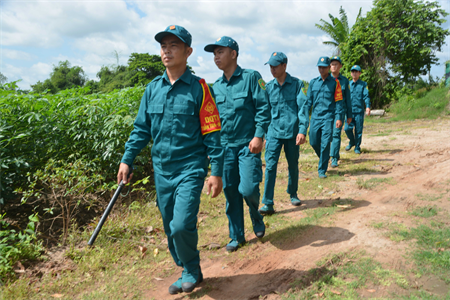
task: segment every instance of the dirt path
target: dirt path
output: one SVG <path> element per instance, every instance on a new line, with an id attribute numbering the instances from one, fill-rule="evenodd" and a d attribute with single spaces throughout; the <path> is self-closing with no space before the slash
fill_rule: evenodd
<path id="1" fill-rule="evenodd" d="M 316 267 L 315 263 L 329 254 L 358 249 L 364 250 L 377 260 L 395 269 L 408 267 L 408 263 L 403 257 L 406 244 L 393 242 L 379 233 L 371 224 L 382 221 L 394 221 L 408 225 L 409 219 L 402 217 L 402 213 L 415 206 L 430 204 L 425 200 L 421 200 L 418 194 L 427 195 L 446 193 L 438 203 L 440 208 L 450 211 L 450 195 L 448 191 L 450 184 L 450 122 L 447 118 L 433 121 L 419 121 L 408 124 L 409 129 L 398 134 L 392 133 L 387 136 L 371 136 L 369 125 L 363 140 L 363 149 L 369 149 L 368 153 L 364 153 L 356 160 L 343 160 L 342 165 L 362 162 L 369 157 L 385 163 L 372 173 L 346 177 L 339 185 L 341 191 L 336 195 L 343 199 L 351 199 L 355 204 L 353 209 L 341 212 L 332 217 L 327 225 L 313 226 L 305 230 L 301 237 L 282 244 L 272 243 L 270 236 L 275 229 L 268 229 L 265 237 L 260 243 L 251 235 L 247 238 L 256 245 L 244 253 L 227 254 L 224 248 L 217 251 L 223 255 L 212 258 L 202 258 L 202 268 L 205 280 L 194 292 L 195 299 L 280 299 L 279 294 L 288 291 L 291 282 L 305 274 L 310 269 Z M 156 283 L 156 288 L 144 292 L 147 299 L 183 299 L 185 294 L 170 296 L 167 292 L 168 286 L 178 278 L 174 275 Z M 374 190 L 358 189 L 357 178 L 392 178 L 395 184 L 385 184 Z M 320 202 L 313 199 L 305 199 L 301 208 L 287 209 L 283 213 L 293 218 L 301 218 L 303 209 L 312 209 L 319 206 L 327 205 L 327 201 Z M 423 280 L 417 284 L 438 293 L 440 288 L 444 294 L 449 290 L 441 282 Z M 388 297 L 388 291 L 380 289 L 370 297 Z M 233 260 L 229 259 L 230 255 L 238 256 Z"/>

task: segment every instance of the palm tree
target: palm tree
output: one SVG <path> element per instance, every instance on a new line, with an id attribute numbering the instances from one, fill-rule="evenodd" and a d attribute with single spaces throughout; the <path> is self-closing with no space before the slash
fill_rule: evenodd
<path id="1" fill-rule="evenodd" d="M 345 11 L 341 6 L 339 11 L 340 19 L 329 14 L 331 20 L 331 24 L 322 19 L 320 20 L 321 24 L 315 24 L 315 26 L 326 33 L 331 37 L 332 41 L 326 41 L 322 43 L 324 44 L 334 46 L 336 49 L 336 56 L 341 54 L 340 44 L 346 42 L 350 34 L 351 30 L 348 25 L 348 20 L 347 15 Z M 357 17 L 357 21 L 361 14 L 361 7 Z"/>

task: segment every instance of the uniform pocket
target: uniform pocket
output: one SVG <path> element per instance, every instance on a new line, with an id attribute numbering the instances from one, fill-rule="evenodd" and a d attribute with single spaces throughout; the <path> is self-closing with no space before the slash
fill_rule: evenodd
<path id="1" fill-rule="evenodd" d="M 233 97 L 234 99 L 234 108 L 237 109 L 243 109 L 245 106 L 245 99 L 247 98 L 248 92 L 238 92 L 240 93 L 235 93 Z"/>
<path id="2" fill-rule="evenodd" d="M 183 105 L 175 105 L 174 104 L 173 109 L 174 114 L 187 115 L 194 115 L 194 108 L 193 106 Z"/>
<path id="3" fill-rule="evenodd" d="M 164 111 L 164 105 L 150 105 L 149 108 L 149 112 L 152 114 L 162 114 Z"/>

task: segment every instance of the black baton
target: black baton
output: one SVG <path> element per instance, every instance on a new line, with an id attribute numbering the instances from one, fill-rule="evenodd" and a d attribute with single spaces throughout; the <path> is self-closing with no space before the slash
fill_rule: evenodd
<path id="1" fill-rule="evenodd" d="M 103 225 L 111 211 L 122 189 L 125 185 L 121 179 L 121 181 L 118 187 L 113 196 L 104 213 L 101 218 L 92 235 L 88 242 L 88 246 L 92 246 L 96 239 L 98 234 L 102 228 Z M 129 178 L 132 172 L 132 167 L 127 177 Z"/>

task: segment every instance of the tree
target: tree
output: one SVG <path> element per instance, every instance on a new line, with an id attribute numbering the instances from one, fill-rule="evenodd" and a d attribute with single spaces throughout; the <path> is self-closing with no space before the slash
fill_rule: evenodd
<path id="1" fill-rule="evenodd" d="M 342 44 L 343 53 L 342 58 L 346 62 L 342 72 L 348 72 L 352 65 L 359 64 L 364 70 L 362 79 L 368 81 L 370 94 L 375 107 L 383 106 L 399 96 L 399 90 L 407 91 L 419 75 L 426 75 L 432 65 L 438 62 L 436 52 L 441 50 L 449 31 L 440 26 L 445 22 L 445 18 L 448 14 L 439 6 L 438 2 L 426 2 L 422 0 L 375 0 L 373 9 L 367 13 L 366 18 L 359 18 L 353 27 L 347 42 Z"/>
<path id="2" fill-rule="evenodd" d="M 341 6 L 339 11 L 340 19 L 330 14 L 328 15 L 331 20 L 331 24 L 322 19 L 320 20 L 321 24 L 315 24 L 315 26 L 329 35 L 332 39 L 332 41 L 326 41 L 322 43 L 324 44 L 334 46 L 336 50 L 335 55 L 341 55 L 341 49 L 340 44 L 346 42 L 351 31 L 348 25 L 348 20 L 347 15 L 345 11 Z M 361 7 L 359 13 L 356 20 L 358 20 L 361 14 Z"/>
<path id="3" fill-rule="evenodd" d="M 71 63 L 68 60 L 64 61 L 60 61 L 58 65 L 53 67 L 53 71 L 50 75 L 50 80 L 58 90 L 62 90 L 72 88 L 78 86 L 83 86 L 86 80 L 85 74 L 82 68 L 78 66 L 71 67 Z"/>
<path id="4" fill-rule="evenodd" d="M 130 79 L 130 74 L 128 70 L 127 66 L 116 65 L 114 66 L 102 66 L 100 70 L 97 74 L 97 76 L 100 80 L 98 84 L 98 89 L 103 92 L 108 92 L 112 91 L 116 89 L 121 89 L 127 87 L 132 86 Z"/>
<path id="5" fill-rule="evenodd" d="M 130 82 L 134 85 L 140 84 L 145 85 L 147 84 L 157 76 L 163 74 L 165 70 L 165 66 L 163 64 L 159 55 L 150 55 L 147 53 L 132 53 L 128 61 L 128 69 L 130 73 Z"/>
<path id="6" fill-rule="evenodd" d="M 60 61 L 57 66 L 53 65 L 53 70 L 51 74 L 49 79 L 47 79 L 43 82 L 38 81 L 35 85 L 31 85 L 33 91 L 38 92 L 42 92 L 49 89 L 51 93 L 55 93 L 61 90 L 69 89 L 75 87 L 79 87 L 83 86 L 87 79 L 82 67 L 76 66 L 71 67 L 71 63 L 68 60 L 64 61 Z"/>
<path id="7" fill-rule="evenodd" d="M 0 85 L 2 85 L 6 83 L 8 79 L 7 77 L 0 72 Z"/>
<path id="8" fill-rule="evenodd" d="M 44 82 L 38 81 L 35 85 L 31 85 L 31 89 L 32 88 L 34 92 L 41 93 L 45 92 L 45 91 L 49 90 L 49 92 L 53 94 L 57 92 L 58 91 L 56 87 L 53 84 L 50 79 L 46 79 Z"/>

